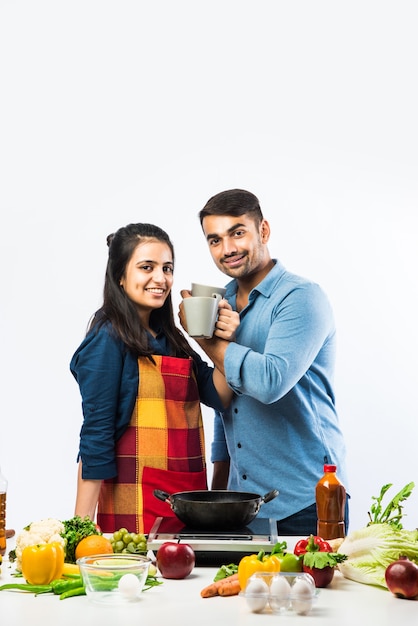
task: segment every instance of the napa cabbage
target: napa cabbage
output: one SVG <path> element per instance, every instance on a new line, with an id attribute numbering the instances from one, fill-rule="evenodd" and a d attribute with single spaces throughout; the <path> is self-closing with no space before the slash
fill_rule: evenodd
<path id="1" fill-rule="evenodd" d="M 405 530 L 402 525 L 403 503 L 410 496 L 415 485 L 411 481 L 384 506 L 383 501 L 386 492 L 392 487 L 391 483 L 384 485 L 381 490 L 380 495 L 372 498 L 372 502 L 368 525 L 362 529 L 351 532 L 339 546 L 339 552 L 347 556 L 347 559 L 340 563 L 338 567 L 343 576 L 354 581 L 387 588 L 385 577 L 385 571 L 389 564 L 404 556 L 418 564 L 418 530 Z"/>
<path id="2" fill-rule="evenodd" d="M 388 523 L 373 523 L 364 528 L 350 533 L 339 547 L 339 553 L 346 555 L 347 559 L 338 565 L 339 570 L 343 576 L 357 582 L 384 587 L 388 588 L 385 579 L 385 570 L 389 564 L 399 559 L 400 556 L 405 556 L 418 564 L 418 530 L 411 530 L 399 529 Z"/>

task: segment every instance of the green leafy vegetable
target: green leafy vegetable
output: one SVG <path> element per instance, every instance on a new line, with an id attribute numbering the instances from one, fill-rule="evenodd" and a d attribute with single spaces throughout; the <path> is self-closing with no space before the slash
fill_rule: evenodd
<path id="1" fill-rule="evenodd" d="M 326 567 L 333 567 L 347 559 L 346 555 L 341 553 L 337 553 L 323 552 L 318 551 L 316 552 L 306 552 L 303 556 L 303 565 L 312 568 L 322 569 Z"/>
<path id="2" fill-rule="evenodd" d="M 75 550 L 79 542 L 85 537 L 95 534 L 100 535 L 102 534 L 93 521 L 87 516 L 83 518 L 79 516 L 74 516 L 73 518 L 62 522 L 64 526 L 64 532 L 60 534 L 66 541 L 65 549 L 66 553 L 65 561 L 69 563 L 76 563 L 75 554 Z"/>
<path id="3" fill-rule="evenodd" d="M 11 564 L 15 562 L 17 557 L 16 556 L 16 551 L 17 550 L 13 549 L 9 551 L 8 558 Z"/>
<path id="4" fill-rule="evenodd" d="M 387 484 L 382 487 L 379 497 L 372 496 L 374 502 L 371 507 L 371 512 L 368 513 L 370 519 L 369 524 L 380 523 L 387 523 L 397 528 L 402 529 L 401 519 L 403 514 L 403 508 L 400 502 L 404 502 L 410 496 L 415 485 L 414 482 L 410 482 L 398 493 L 397 493 L 383 510 L 382 501 L 387 491 L 392 487 L 392 483 Z"/>
<path id="5" fill-rule="evenodd" d="M 216 582 L 237 573 L 238 571 L 238 565 L 233 563 L 226 565 L 222 565 L 221 567 L 216 574 L 214 578 L 214 582 Z"/>
<path id="6" fill-rule="evenodd" d="M 404 556 L 418 564 L 418 530 L 405 530 L 401 523 L 403 508 L 401 504 L 410 496 L 415 484 L 411 482 L 406 485 L 389 503 L 385 508 L 382 504 L 383 499 L 392 484 L 383 485 L 379 497 L 373 497 L 373 503 L 369 515 L 370 521 L 365 528 L 349 533 L 340 546 L 338 551 L 348 558 L 337 566 L 344 577 L 358 582 L 387 588 L 385 577 L 385 571 L 389 564 Z"/>
<path id="7" fill-rule="evenodd" d="M 277 542 L 274 546 L 271 552 L 271 554 L 285 554 L 287 549 L 287 542 L 285 541 L 281 542 Z"/>
<path id="8" fill-rule="evenodd" d="M 385 569 L 392 562 L 398 560 L 400 556 L 405 556 L 418 564 L 418 530 L 409 531 L 397 528 L 387 523 L 374 523 L 362 529 L 352 532 L 345 539 L 338 550 L 349 558 L 338 566 L 344 577 L 362 583 L 387 587 L 385 580 Z"/>

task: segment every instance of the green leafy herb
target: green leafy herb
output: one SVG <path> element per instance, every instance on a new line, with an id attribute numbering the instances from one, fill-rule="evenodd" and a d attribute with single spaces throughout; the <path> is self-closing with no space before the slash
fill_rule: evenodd
<path id="1" fill-rule="evenodd" d="M 15 562 L 17 558 L 16 554 L 16 550 L 14 549 L 13 549 L 9 551 L 8 558 L 11 564 Z"/>
<path id="2" fill-rule="evenodd" d="M 163 581 L 159 580 L 156 576 L 152 575 L 148 575 L 146 579 L 146 581 L 143 588 L 143 592 L 155 586 L 157 586 L 163 584 Z"/>
<path id="3" fill-rule="evenodd" d="M 369 524 L 384 523 L 388 524 L 398 529 L 402 529 L 401 519 L 403 514 L 403 507 L 400 503 L 405 501 L 410 496 L 415 485 L 414 482 L 410 482 L 397 493 L 387 505 L 384 509 L 382 505 L 382 501 L 387 491 L 392 487 L 392 483 L 387 484 L 382 487 L 379 497 L 372 496 L 372 500 L 374 501 L 371 506 L 371 510 L 368 514 L 370 519 Z"/>
<path id="4" fill-rule="evenodd" d="M 233 563 L 226 565 L 222 565 L 221 567 L 216 574 L 214 578 L 214 582 L 216 582 L 237 573 L 238 571 L 238 565 Z"/>

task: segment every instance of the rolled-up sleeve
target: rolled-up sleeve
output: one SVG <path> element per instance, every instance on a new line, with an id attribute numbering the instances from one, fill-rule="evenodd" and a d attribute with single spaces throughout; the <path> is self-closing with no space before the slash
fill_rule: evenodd
<path id="1" fill-rule="evenodd" d="M 284 397 L 296 384 L 311 366 L 317 354 L 323 347 L 334 324 L 332 313 L 328 300 L 320 288 L 314 282 L 302 286 L 298 285 L 284 299 L 273 306 L 269 306 L 268 301 L 263 294 L 257 294 L 253 303 L 250 317 L 243 316 L 237 335 L 236 343 L 231 342 L 227 348 L 224 363 L 227 382 L 237 395 L 248 395 L 264 404 L 271 404 Z M 249 319 L 258 321 L 250 324 Z"/>

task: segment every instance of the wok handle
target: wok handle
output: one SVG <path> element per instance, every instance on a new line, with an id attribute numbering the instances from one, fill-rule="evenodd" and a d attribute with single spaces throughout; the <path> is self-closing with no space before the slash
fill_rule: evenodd
<path id="1" fill-rule="evenodd" d="M 154 496 L 160 500 L 167 503 L 171 504 L 170 498 L 170 494 L 168 494 L 168 493 L 158 489 L 155 489 L 153 492 Z"/>
<path id="2" fill-rule="evenodd" d="M 264 495 L 264 496 L 262 499 L 264 504 L 272 500 L 278 496 L 279 495 L 279 491 L 275 489 Z"/>

